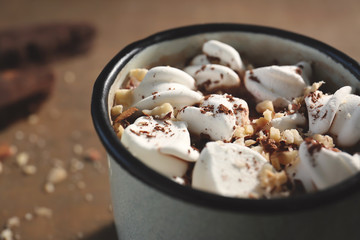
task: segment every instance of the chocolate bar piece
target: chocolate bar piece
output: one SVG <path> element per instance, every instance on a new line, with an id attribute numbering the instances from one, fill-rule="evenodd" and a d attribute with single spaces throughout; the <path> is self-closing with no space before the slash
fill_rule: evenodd
<path id="1" fill-rule="evenodd" d="M 0 73 L 0 108 L 11 104 L 32 96 L 39 94 L 46 94 L 50 92 L 52 88 L 55 78 L 52 70 L 46 67 L 34 67 L 34 68 L 11 70 L 7 70 Z"/>
<path id="2" fill-rule="evenodd" d="M 88 24 L 82 23 L 72 24 L 61 23 L 57 24 L 50 24 L 30 27 L 19 29 L 12 29 L 0 31 L 0 69 L 13 68 L 21 67 L 30 63 L 47 63 L 53 60 L 86 52 L 91 46 L 95 35 L 95 31 L 94 27 Z"/>

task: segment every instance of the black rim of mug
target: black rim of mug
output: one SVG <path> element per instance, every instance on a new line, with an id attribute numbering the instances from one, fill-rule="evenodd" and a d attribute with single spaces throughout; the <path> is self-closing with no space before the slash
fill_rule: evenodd
<path id="1" fill-rule="evenodd" d="M 211 24 L 204 24 L 181 27 L 157 33 L 146 38 L 135 42 L 122 49 L 105 67 L 98 77 L 94 85 L 91 104 L 91 112 L 94 125 L 99 137 L 106 149 L 109 155 L 129 173 L 144 183 L 166 194 L 185 201 L 207 207 L 224 210 L 254 213 L 274 213 L 300 211 L 333 203 L 350 196 L 360 191 L 360 173 L 346 180 L 341 183 L 322 191 L 285 198 L 273 199 L 260 199 L 256 200 L 252 199 L 232 198 L 209 193 L 182 186 L 172 181 L 146 166 L 129 152 L 119 141 L 107 117 L 108 113 L 107 107 L 109 90 L 117 75 L 124 66 L 138 53 L 147 47 L 154 44 L 166 41 L 203 33 L 236 31 L 243 32 L 257 33 L 279 37 L 303 44 L 320 51 L 327 55 L 335 61 L 339 63 L 360 81 L 360 64 L 343 53 L 317 40 L 298 34 L 270 27 L 245 24 L 225 23 L 213 23 Z"/>

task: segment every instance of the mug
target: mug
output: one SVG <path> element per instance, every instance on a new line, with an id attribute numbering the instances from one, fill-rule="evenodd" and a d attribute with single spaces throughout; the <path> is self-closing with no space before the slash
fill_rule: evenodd
<path id="1" fill-rule="evenodd" d="M 302 61 L 312 62 L 314 81 L 325 81 L 327 90 L 332 92 L 344 85 L 352 86 L 359 94 L 360 84 L 360 68 L 359 63 L 337 50 L 321 42 L 302 35 L 278 29 L 261 26 L 223 23 L 186 26 L 161 32 L 126 46 L 106 65 L 94 84 L 91 109 L 94 125 L 99 137 L 108 153 L 113 210 L 119 240 L 136 239 L 146 240 L 177 239 L 243 239 L 247 240 L 258 239 L 360 239 L 360 173 L 340 183 L 322 191 L 284 198 L 270 199 L 245 199 L 220 196 L 180 185 L 149 168 L 131 154 L 121 143 L 113 130 L 110 114 L 115 92 L 123 84 L 129 71 L 135 68 L 146 68 L 159 65 L 179 66 L 201 51 L 201 46 L 205 41 L 213 39 L 229 44 L 250 62 L 257 66 L 292 64 Z"/>

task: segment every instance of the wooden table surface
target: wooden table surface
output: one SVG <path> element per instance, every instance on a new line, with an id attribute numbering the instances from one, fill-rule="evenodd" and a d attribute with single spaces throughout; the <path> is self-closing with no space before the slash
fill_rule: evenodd
<path id="1" fill-rule="evenodd" d="M 0 142 L 9 144 L 17 149 L 17 153 L 3 162 L 3 170 L 0 174 L 0 233 L 4 228 L 9 218 L 18 217 L 21 224 L 12 228 L 16 238 L 28 240 L 51 239 L 117 239 L 112 217 L 106 156 L 94 130 L 90 115 L 90 98 L 94 81 L 106 63 L 122 48 L 133 41 L 143 38 L 155 32 L 183 25 L 212 22 L 225 22 L 246 23 L 270 26 L 292 31 L 309 36 L 324 42 L 344 52 L 356 60 L 360 61 L 360 1 L 354 0 L 304 1 L 280 0 L 267 1 L 263 0 L 245 1 L 241 0 L 219 1 L 166 1 L 162 0 L 144 1 L 121 0 L 117 1 L 102 1 L 98 0 L 76 1 L 57 0 L 47 1 L 8 1 L 0 0 L 0 30 L 53 22 L 87 22 L 96 26 L 97 34 L 93 48 L 86 54 L 52 63 L 51 67 L 55 70 L 56 82 L 54 90 L 35 115 L 20 119 L 0 131 Z M 50 169 L 61 162 L 69 172 L 66 180 L 56 185 L 55 193 L 46 193 L 43 188 Z M 37 166 L 37 172 L 33 175 L 25 175 L 15 162 L 21 151 L 29 155 L 29 163 Z M 35 207 L 45 207 L 52 211 L 52 217 L 34 214 Z M 90 161 L 83 158 L 89 149 L 100 156 L 100 160 Z M 77 169 L 70 169 L 74 162 L 81 163 Z"/>

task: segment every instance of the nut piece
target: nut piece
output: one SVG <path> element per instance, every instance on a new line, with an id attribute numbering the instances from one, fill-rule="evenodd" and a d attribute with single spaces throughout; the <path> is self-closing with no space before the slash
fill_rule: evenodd
<path id="1" fill-rule="evenodd" d="M 27 175 L 34 175 L 37 171 L 37 170 L 36 166 L 32 165 L 27 165 L 22 167 L 22 171 Z"/>
<path id="2" fill-rule="evenodd" d="M 256 143 L 256 141 L 251 139 L 250 139 L 248 140 L 247 140 L 244 142 L 245 146 L 249 147 L 250 146 Z"/>
<path id="3" fill-rule="evenodd" d="M 7 228 L 11 228 L 10 229 L 14 227 L 19 227 L 20 225 L 20 221 L 19 217 L 13 216 L 15 217 L 12 217 L 8 219 L 6 224 Z"/>
<path id="4" fill-rule="evenodd" d="M 115 93 L 115 104 L 118 105 L 130 106 L 132 102 L 133 94 L 131 90 L 127 89 L 117 89 Z"/>
<path id="5" fill-rule="evenodd" d="M 143 68 L 138 68 L 130 70 L 129 75 L 129 77 L 133 77 L 136 78 L 136 80 L 141 81 L 142 81 L 148 71 L 147 69 Z"/>
<path id="6" fill-rule="evenodd" d="M 272 127 L 270 129 L 269 135 L 270 139 L 276 140 L 275 141 L 275 142 L 279 142 L 281 139 L 281 137 L 280 130 L 276 128 Z"/>
<path id="7" fill-rule="evenodd" d="M 287 181 L 287 177 L 285 171 L 278 172 L 274 171 L 274 168 L 269 164 L 265 164 L 262 168 L 259 175 L 260 185 L 264 190 L 268 193 L 280 192 L 282 189 L 282 185 L 286 183 Z"/>
<path id="8" fill-rule="evenodd" d="M 119 123 L 115 123 L 114 125 L 114 129 L 116 133 L 118 138 L 121 139 L 122 135 L 124 131 L 124 127 Z"/>
<path id="9" fill-rule="evenodd" d="M 35 214 L 40 217 L 42 217 L 51 218 L 52 216 L 52 210 L 48 208 L 44 207 L 36 207 L 34 210 Z"/>
<path id="10" fill-rule="evenodd" d="M 290 130 L 286 130 L 283 132 L 282 133 L 282 140 L 284 140 L 286 144 L 293 144 L 300 145 L 303 141 L 303 140 L 299 133 L 296 129 L 292 129 Z"/>
<path id="11" fill-rule="evenodd" d="M 111 115 L 112 119 L 114 119 L 118 116 L 123 112 L 123 105 L 116 105 L 112 107 L 111 110 Z"/>
<path id="12" fill-rule="evenodd" d="M 165 103 L 160 106 L 153 108 L 155 109 L 149 110 L 145 110 L 141 111 L 146 115 L 151 116 L 153 116 L 158 119 L 163 119 L 167 118 L 170 119 L 174 118 L 174 110 L 171 104 L 169 103 Z"/>
<path id="13" fill-rule="evenodd" d="M 28 163 L 29 159 L 29 157 L 28 153 L 24 152 L 19 153 L 16 157 L 16 162 L 19 167 L 23 167 L 24 166 Z"/>
<path id="14" fill-rule="evenodd" d="M 266 109 L 263 113 L 265 119 L 269 122 L 273 119 L 272 118 L 273 112 L 267 109 L 267 111 Z"/>
<path id="15" fill-rule="evenodd" d="M 12 230 L 7 228 L 5 229 L 0 232 L 0 239 L 3 240 L 13 240 L 13 232 L 11 231 Z"/>
<path id="16" fill-rule="evenodd" d="M 237 126 L 233 134 L 234 137 L 237 138 L 243 138 L 247 136 L 250 136 L 254 134 L 254 129 L 252 125 L 248 124 L 248 125 L 241 126 Z"/>
<path id="17" fill-rule="evenodd" d="M 274 112 L 274 109 L 273 102 L 269 100 L 266 100 L 261 102 L 256 105 L 256 110 L 258 113 L 262 113 L 266 111 L 267 110 L 272 111 L 270 112 Z"/>
<path id="18" fill-rule="evenodd" d="M 67 172 L 64 168 L 60 167 L 55 167 L 51 169 L 48 175 L 47 180 L 50 183 L 55 183 L 53 184 L 59 183 L 63 181 L 67 178 Z"/>
<path id="19" fill-rule="evenodd" d="M 275 169 L 279 171 L 280 169 L 281 171 L 281 165 L 282 165 L 286 166 L 290 164 L 294 164 L 298 159 L 298 151 L 296 150 L 292 150 L 294 151 L 275 152 L 270 156 L 270 160 Z"/>
<path id="20" fill-rule="evenodd" d="M 332 148 L 336 146 L 334 145 L 332 137 L 331 137 L 327 135 L 315 134 L 313 137 L 314 140 L 318 141 L 318 142 L 323 144 L 326 148 Z"/>
<path id="21" fill-rule="evenodd" d="M 309 86 L 305 88 L 304 92 L 304 96 L 310 95 L 309 94 L 314 92 L 318 90 L 325 82 L 323 81 L 319 81 L 321 82 L 315 82 L 311 85 L 313 86 Z"/>

